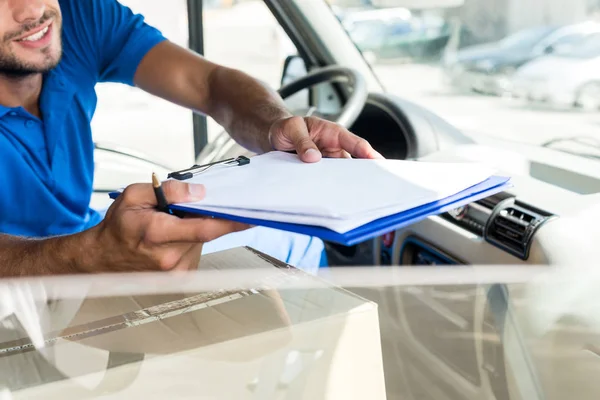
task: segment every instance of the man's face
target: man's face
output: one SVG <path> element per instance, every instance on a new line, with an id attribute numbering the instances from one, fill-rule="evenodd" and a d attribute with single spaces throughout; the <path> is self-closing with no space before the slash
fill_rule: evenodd
<path id="1" fill-rule="evenodd" d="M 0 0 L 0 74 L 15 76 L 26 76 L 32 74 L 47 72 L 55 67 L 59 63 L 62 53 L 61 33 L 62 21 L 58 0 Z"/>

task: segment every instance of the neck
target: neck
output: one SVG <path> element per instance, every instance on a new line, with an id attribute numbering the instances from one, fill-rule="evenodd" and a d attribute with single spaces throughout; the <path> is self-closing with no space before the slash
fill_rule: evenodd
<path id="1" fill-rule="evenodd" d="M 32 114 L 38 117 L 40 116 L 39 105 L 39 99 L 42 87 L 43 77 L 41 73 L 33 74 L 25 76 L 13 76 L 0 73 L 0 105 L 11 108 L 22 107 Z"/>

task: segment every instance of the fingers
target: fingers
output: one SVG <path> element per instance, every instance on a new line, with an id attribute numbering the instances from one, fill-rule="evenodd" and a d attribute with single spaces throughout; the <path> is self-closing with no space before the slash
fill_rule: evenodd
<path id="1" fill-rule="evenodd" d="M 340 125 L 329 121 L 314 117 L 306 117 L 305 122 L 309 131 L 322 150 L 324 156 L 339 158 L 346 158 L 348 154 L 356 158 L 381 159 L 384 157 L 379 153 L 364 139 L 352 133 Z"/>
<path id="2" fill-rule="evenodd" d="M 202 250 L 203 248 L 203 244 L 198 244 L 192 246 L 183 256 L 180 260 L 178 264 L 171 270 L 175 271 L 193 271 L 198 269 L 201 257 Z"/>
<path id="3" fill-rule="evenodd" d="M 249 229 L 249 225 L 232 221 L 207 218 L 197 218 L 181 219 L 175 218 L 163 213 L 157 213 L 150 224 L 144 235 L 144 240 L 151 246 L 164 244 L 181 242 L 188 243 L 204 243 L 209 242 L 227 234 L 244 230 Z"/>
<path id="4" fill-rule="evenodd" d="M 162 186 L 166 199 L 169 204 L 189 202 L 200 201 L 205 197 L 205 188 L 203 185 L 191 184 L 173 180 L 163 182 Z M 127 187 L 121 196 L 123 200 L 124 206 L 153 207 L 157 205 L 156 197 L 152 184 L 134 184 Z"/>
<path id="5" fill-rule="evenodd" d="M 176 203 L 193 202 L 203 200 L 206 194 L 206 191 L 204 185 L 185 183 L 173 180 L 163 182 L 162 186 L 167 200 L 170 204 Z"/>
<path id="6" fill-rule="evenodd" d="M 171 243 L 167 245 L 155 246 L 151 249 L 150 257 L 159 271 L 171 271 L 177 269 L 178 265 L 185 264 L 185 257 L 194 246 L 193 244 L 185 243 Z"/>
<path id="7" fill-rule="evenodd" d="M 191 241 L 206 243 L 214 240 L 228 234 L 249 229 L 250 225 L 233 221 L 217 219 L 187 219 L 182 221 L 183 222 L 181 231 L 182 239 L 187 239 Z"/>
<path id="8" fill-rule="evenodd" d="M 383 159 L 384 157 L 371 146 L 365 139 L 353 134 L 338 124 L 322 119 L 314 117 L 293 117 L 276 122 L 271 130 L 272 144 L 274 148 L 285 151 L 295 149 L 301 160 L 305 162 L 318 162 L 322 157 L 345 158 L 352 156 L 356 158 Z"/>
<path id="9" fill-rule="evenodd" d="M 352 158 L 352 157 L 347 151 L 343 150 L 335 150 L 333 151 L 323 150 L 322 153 L 324 157 L 329 158 Z"/>
<path id="10" fill-rule="evenodd" d="M 356 158 L 371 159 L 377 159 L 384 157 L 373 148 L 365 139 L 353 134 L 340 126 L 338 133 L 338 139 L 340 147 Z"/>
<path id="11" fill-rule="evenodd" d="M 310 137 L 308 128 L 305 121 L 302 117 L 293 117 L 282 121 L 280 126 L 278 127 L 285 138 L 292 142 L 297 153 L 302 161 L 311 163 L 321 161 L 322 156 L 317 146 Z"/>
<path id="12" fill-rule="evenodd" d="M 193 243 L 170 243 L 165 245 L 155 246 L 149 256 L 158 271 L 187 271 L 197 269 L 200 260 L 203 244 Z"/>

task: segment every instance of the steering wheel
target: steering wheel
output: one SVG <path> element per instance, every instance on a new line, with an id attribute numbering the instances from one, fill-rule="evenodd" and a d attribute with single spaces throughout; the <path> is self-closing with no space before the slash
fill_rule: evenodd
<path id="1" fill-rule="evenodd" d="M 336 66 L 330 66 L 317 69 L 300 78 L 281 87 L 277 92 L 284 100 L 301 91 L 323 83 L 341 82 L 347 84 L 350 95 L 339 113 L 332 121 L 346 128 L 350 127 L 357 119 L 364 107 L 368 96 L 368 89 L 366 81 L 359 72 L 351 68 Z M 249 156 L 255 155 L 238 144 L 224 131 L 213 141 L 206 146 L 197 158 L 196 162 L 202 164 L 242 155 Z"/>

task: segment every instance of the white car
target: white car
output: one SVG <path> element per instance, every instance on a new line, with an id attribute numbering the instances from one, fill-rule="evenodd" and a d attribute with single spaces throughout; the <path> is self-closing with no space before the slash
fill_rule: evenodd
<path id="1" fill-rule="evenodd" d="M 554 105 L 566 107 L 578 106 L 590 110 L 597 110 L 600 106 L 600 35 L 593 35 L 574 48 L 570 51 L 542 57 L 527 63 L 518 70 L 513 77 L 512 88 L 513 95 L 534 102 L 542 102 Z"/>

